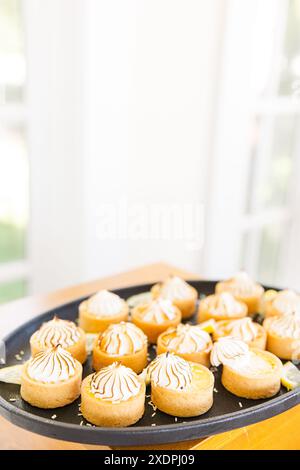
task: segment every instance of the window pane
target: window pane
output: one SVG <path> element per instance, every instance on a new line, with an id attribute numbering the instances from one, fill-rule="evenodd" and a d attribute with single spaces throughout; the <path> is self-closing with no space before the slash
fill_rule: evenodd
<path id="1" fill-rule="evenodd" d="M 282 69 L 280 87 L 280 94 L 287 95 L 296 94 L 300 93 L 300 4 L 299 0 L 289 0 L 289 8 L 283 57 L 282 64 Z"/>
<path id="2" fill-rule="evenodd" d="M 299 126 L 299 118 L 292 115 L 284 115 L 273 118 L 265 117 L 255 119 L 253 131 L 253 137 L 250 164 L 250 168 L 248 172 L 248 187 L 246 205 L 246 213 L 252 213 L 273 207 L 283 206 L 287 203 L 292 183 L 293 167 L 295 163 L 295 159 L 297 140 L 297 133 Z"/>
<path id="3" fill-rule="evenodd" d="M 284 274 L 282 270 L 282 261 L 284 258 L 284 242 L 287 238 L 287 234 L 289 227 L 282 224 L 272 224 L 259 229 L 248 232 L 243 237 L 241 253 L 240 268 L 250 272 L 252 276 L 265 284 L 274 285 L 280 284 L 284 280 L 279 277 Z"/>
<path id="4" fill-rule="evenodd" d="M 25 257 L 25 246 L 26 232 L 25 227 L 19 227 L 13 223 L 3 222 L 0 221 L 0 263 L 21 259 Z"/>
<path id="5" fill-rule="evenodd" d="M 21 4 L 21 0 L 0 0 L 0 105 L 5 104 L 21 102 L 23 100 L 25 76 L 26 72 L 25 68 L 24 45 Z"/>
<path id="6" fill-rule="evenodd" d="M 29 205 L 29 169 L 25 137 L 25 131 L 23 127 L 0 127 L 0 166 L 1 170 L 0 175 L 0 263 L 22 259 L 26 257 L 26 237 L 28 221 Z"/>
<path id="7" fill-rule="evenodd" d="M 27 285 L 26 281 L 22 280 L 19 280 L 11 282 L 8 283 L 0 284 L 0 304 L 25 296 L 27 291 Z"/>
<path id="8" fill-rule="evenodd" d="M 260 235 L 257 268 L 257 278 L 262 280 L 266 284 L 276 284 L 281 281 L 279 279 L 281 256 L 283 248 L 283 243 L 286 238 L 285 231 L 281 225 L 271 225 L 263 228 Z"/>

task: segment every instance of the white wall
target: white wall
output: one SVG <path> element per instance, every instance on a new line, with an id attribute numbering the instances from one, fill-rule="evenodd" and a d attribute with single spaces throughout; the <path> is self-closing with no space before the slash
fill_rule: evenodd
<path id="1" fill-rule="evenodd" d="M 82 83 L 83 11 L 83 2 L 79 0 L 24 0 L 25 13 L 26 41 L 28 68 L 27 87 L 28 115 L 28 140 L 31 172 L 31 205 L 29 243 L 29 254 L 32 273 L 30 289 L 32 293 L 49 291 L 83 280 L 83 225 L 82 221 L 83 203 L 82 167 L 83 163 L 82 134 L 82 99 L 83 87 Z"/>
<path id="2" fill-rule="evenodd" d="M 182 240 L 156 240 L 144 233 L 144 240 L 101 240 L 101 217 L 104 202 L 112 204 L 112 211 L 125 196 L 128 205 L 140 204 L 140 210 L 146 209 L 153 204 L 191 203 L 198 204 L 205 201 L 208 162 L 211 148 L 211 128 L 215 97 L 220 41 L 226 1 L 214 0 L 127 0 L 90 0 L 88 4 L 85 79 L 85 153 L 84 157 L 85 179 L 85 277 L 90 278 L 122 270 L 134 265 L 163 260 L 201 273 L 201 251 L 192 249 Z"/>
<path id="3" fill-rule="evenodd" d="M 240 131 L 242 123 L 239 107 L 244 107 L 245 84 L 249 82 L 247 45 L 250 38 L 252 1 L 245 2 L 247 9 L 237 0 L 42 0 L 24 0 L 26 14 L 28 63 L 29 148 L 31 163 L 31 205 L 30 256 L 33 292 L 47 291 L 129 268 L 136 265 L 163 260 L 207 276 L 223 277 L 237 265 L 237 240 L 234 236 L 236 228 L 232 220 L 237 211 L 232 208 L 233 201 L 240 207 L 243 180 L 239 178 L 240 185 L 223 184 L 225 172 L 236 163 L 233 156 L 239 155 L 239 171 L 244 169 L 241 148 L 247 145 L 245 133 Z M 204 251 L 176 231 L 187 226 L 178 215 L 167 237 L 154 239 L 152 235 L 153 224 L 147 217 L 151 208 L 172 208 L 175 202 L 180 213 L 184 204 L 193 205 L 194 210 L 203 202 L 206 218 L 205 228 L 200 212 L 198 221 L 206 235 L 206 245 Z M 124 233 L 125 207 L 129 208 L 128 219 L 135 233 Z M 227 51 L 237 44 L 238 54 L 233 57 Z M 233 214 L 228 224 L 227 212 Z M 116 213 L 116 219 L 107 216 Z"/>
<path id="4" fill-rule="evenodd" d="M 183 204 L 192 205 L 196 214 L 199 204 L 205 203 L 208 163 L 211 153 L 211 135 L 222 32 L 226 0 L 42 0 L 24 0 L 26 17 L 28 64 L 29 147 L 31 163 L 31 203 L 30 257 L 32 272 L 31 292 L 48 291 L 146 263 L 163 260 L 185 268 L 201 272 L 202 251 L 183 236 L 173 233 L 189 224 L 180 221 Z M 109 238 L 103 236 L 104 209 L 108 203 L 111 214 L 121 204 L 129 206 L 129 220 L 136 222 L 133 212 L 145 213 L 154 205 L 171 207 L 176 202 L 179 215 L 164 240 L 154 238 L 145 228 L 150 220 L 141 220 L 142 240 L 136 234 L 112 233 Z M 121 208 L 121 217 L 117 217 L 118 225 L 125 214 Z M 199 212 L 198 225 L 204 223 Z"/>

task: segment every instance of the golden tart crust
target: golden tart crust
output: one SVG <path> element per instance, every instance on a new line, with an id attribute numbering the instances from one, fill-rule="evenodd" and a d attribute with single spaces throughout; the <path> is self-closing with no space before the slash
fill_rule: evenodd
<path id="1" fill-rule="evenodd" d="M 154 298 L 162 297 L 169 300 L 181 311 L 182 319 L 188 319 L 194 314 L 198 297 L 198 293 L 195 288 L 176 276 L 171 276 L 164 282 L 155 284 L 151 289 L 151 292 Z"/>
<path id="2" fill-rule="evenodd" d="M 271 298 L 265 300 L 264 305 L 264 314 L 266 318 L 269 317 L 280 316 L 288 314 L 300 309 L 300 295 L 295 292 L 291 290 L 284 290 L 276 293 L 274 291 L 273 295 L 269 296 Z"/>
<path id="3" fill-rule="evenodd" d="M 172 327 L 176 327 L 181 321 L 181 313 L 179 309 L 168 301 L 159 299 L 155 299 L 148 304 L 139 305 L 132 310 L 132 322 L 145 333 L 148 338 L 149 343 L 156 343 L 159 335 L 163 332 Z M 157 316 L 161 317 L 158 321 Z"/>
<path id="4" fill-rule="evenodd" d="M 217 322 L 215 331 L 213 333 L 213 340 L 216 341 L 221 338 L 225 336 L 234 336 L 239 338 L 243 340 L 247 344 L 253 348 L 265 350 L 266 349 L 267 335 L 265 330 L 262 325 L 254 322 L 249 318 L 234 320 L 226 320 Z M 246 336 L 243 332 L 243 324 L 244 322 L 247 329 L 247 323 L 251 321 L 251 329 L 253 331 L 253 335 L 251 335 L 251 331 L 249 336 Z M 236 330 L 240 330 L 238 334 Z"/>
<path id="5" fill-rule="evenodd" d="M 91 423 L 97 426 L 118 427 L 129 426 L 136 423 L 143 416 L 145 407 L 145 384 L 143 380 L 134 373 L 131 369 L 125 368 L 131 371 L 134 376 L 129 375 L 131 384 L 135 382 L 134 386 L 138 385 L 138 392 L 123 400 L 119 399 L 113 402 L 113 391 L 110 390 L 111 395 L 111 399 L 98 397 L 92 390 L 91 386 L 93 382 L 95 374 L 91 374 L 83 380 L 81 391 L 81 411 L 85 419 Z M 104 374 L 102 380 L 106 380 L 106 377 L 111 378 L 110 368 L 120 367 L 124 366 L 114 364 L 102 370 L 96 374 Z M 112 380 L 114 383 L 119 381 L 119 377 L 116 381 Z"/>
<path id="6" fill-rule="evenodd" d="M 215 287 L 215 291 L 218 295 L 223 292 L 230 292 L 238 300 L 246 304 L 248 308 L 248 314 L 252 315 L 261 311 L 261 302 L 264 291 L 264 288 L 259 284 L 254 282 L 246 273 L 242 272 L 230 279 L 218 282 Z"/>
<path id="7" fill-rule="evenodd" d="M 213 394 L 214 378 L 212 373 L 204 366 L 200 364 L 191 363 L 193 377 L 191 386 L 186 391 L 180 391 L 168 390 L 157 385 L 153 384 L 151 388 L 151 399 L 158 409 L 172 416 L 181 417 L 190 417 L 199 416 L 207 412 L 213 406 Z"/>
<path id="8" fill-rule="evenodd" d="M 84 332 L 81 328 L 77 327 L 75 323 L 70 321 L 64 320 L 54 317 L 54 319 L 45 323 L 32 335 L 30 339 L 31 355 L 34 356 L 38 353 L 52 346 L 59 344 L 65 349 L 71 353 L 71 355 L 81 363 L 85 362 L 87 357 L 86 336 Z"/>
<path id="9" fill-rule="evenodd" d="M 99 293 L 80 303 L 79 308 L 79 326 L 87 333 L 91 333 L 96 334 L 105 331 L 108 326 L 113 323 L 118 323 L 122 321 L 126 321 L 128 318 L 129 308 L 127 304 L 124 300 L 119 298 L 120 302 L 120 306 L 119 310 L 113 313 L 105 312 L 104 310 L 102 314 L 100 310 L 96 312 L 92 310 L 92 306 L 95 301 L 97 296 L 101 294 L 103 291 L 100 291 Z M 107 291 L 105 291 L 108 294 L 118 297 L 114 294 Z M 104 304 L 103 311 L 105 308 Z"/>
<path id="10" fill-rule="evenodd" d="M 237 338 L 231 337 L 223 337 L 214 343 L 211 355 L 211 361 L 212 365 L 217 367 L 223 365 L 222 372 L 221 381 L 224 387 L 230 392 L 237 396 L 250 399 L 261 399 L 271 397 L 279 392 L 281 385 L 282 362 L 275 355 L 269 352 L 258 349 L 251 348 L 243 341 Z"/>
<path id="11" fill-rule="evenodd" d="M 294 313 L 283 316 L 271 317 L 265 319 L 263 325 L 267 333 L 267 350 L 271 352 L 282 359 L 291 360 L 300 360 L 300 321 L 299 314 L 292 314 Z M 295 320 L 294 316 L 298 316 L 298 319 Z"/>
<path id="12" fill-rule="evenodd" d="M 158 337 L 157 346 L 157 355 L 170 351 L 188 361 L 201 364 L 207 367 L 210 367 L 210 354 L 212 347 L 212 341 L 209 334 L 204 331 L 197 325 L 186 325 L 180 324 L 175 328 L 171 328 L 164 332 Z"/>
<path id="13" fill-rule="evenodd" d="M 64 360 L 71 361 L 74 372 L 72 376 L 68 377 L 64 380 L 45 382 L 33 378 L 30 374 L 30 368 L 33 362 L 43 360 L 43 355 L 47 361 L 46 353 L 51 350 L 47 350 L 39 353 L 25 364 L 22 372 L 21 381 L 21 397 L 27 402 L 33 406 L 45 409 L 63 407 L 75 401 L 80 395 L 80 391 L 82 375 L 82 366 L 80 362 L 72 358 L 72 356 L 66 351 L 64 351 L 66 354 L 60 352 L 60 355 L 63 356 Z"/>
<path id="14" fill-rule="evenodd" d="M 130 368 L 137 373 L 139 373 L 147 366 L 147 338 L 141 329 L 130 323 L 121 322 L 120 324 L 115 324 L 111 325 L 102 333 L 98 337 L 95 341 L 93 351 L 93 368 L 97 371 L 115 362 L 121 363 L 125 366 Z"/>
<path id="15" fill-rule="evenodd" d="M 272 397 L 279 392 L 281 385 L 281 377 L 282 363 L 275 355 L 269 352 L 256 349 L 251 349 L 252 353 L 261 358 L 271 365 L 269 373 L 257 374 L 256 376 L 248 375 L 246 370 L 242 373 L 227 365 L 223 365 L 222 378 L 222 383 L 225 388 L 232 393 L 237 396 L 250 399 L 260 399 Z"/>
<path id="16" fill-rule="evenodd" d="M 163 362 L 161 369 L 157 374 L 150 371 L 151 391 L 151 402 L 160 410 L 172 416 L 181 417 L 192 417 L 201 415 L 207 412 L 213 406 L 213 397 L 214 377 L 210 370 L 201 364 L 188 362 L 178 356 L 166 353 L 158 356 L 152 364 Z M 171 379 L 169 374 L 173 374 L 176 380 Z M 170 378 L 170 384 L 167 383 L 166 379 Z M 172 364 L 167 364 L 170 359 Z"/>
<path id="17" fill-rule="evenodd" d="M 199 304 L 197 320 L 198 324 L 208 320 L 213 319 L 216 321 L 218 321 L 243 318 L 247 316 L 248 309 L 246 304 L 236 299 L 229 293 L 225 293 L 221 292 L 223 293 L 210 295 L 200 300 Z"/>

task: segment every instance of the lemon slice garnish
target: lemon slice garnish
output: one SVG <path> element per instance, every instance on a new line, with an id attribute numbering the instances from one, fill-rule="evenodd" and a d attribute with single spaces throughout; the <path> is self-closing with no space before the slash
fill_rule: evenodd
<path id="1" fill-rule="evenodd" d="M 265 291 L 262 298 L 260 303 L 261 313 L 264 314 L 266 313 L 266 309 L 268 304 L 272 302 L 276 297 L 278 293 L 276 290 L 270 289 L 266 291 Z"/>
<path id="2" fill-rule="evenodd" d="M 289 361 L 284 365 L 282 370 L 281 381 L 282 385 L 288 389 L 288 390 L 292 390 L 300 386 L 300 371 L 293 363 Z"/>
<path id="3" fill-rule="evenodd" d="M 210 334 L 213 334 L 216 330 L 217 325 L 215 320 L 213 319 L 209 319 L 211 320 L 208 320 L 199 324 L 200 327 L 205 331 Z"/>
<path id="4" fill-rule="evenodd" d="M 130 308 L 133 308 L 139 305 L 141 305 L 149 302 L 152 300 L 152 296 L 151 292 L 142 292 L 144 293 L 137 294 L 132 296 L 127 299 L 127 303 Z"/>
<path id="5" fill-rule="evenodd" d="M 22 373 L 23 365 L 14 365 L 16 366 L 5 367 L 0 369 L 0 382 L 2 382 L 14 384 L 21 384 L 21 375 Z"/>
<path id="6" fill-rule="evenodd" d="M 277 295 L 279 293 L 275 290 L 270 290 L 272 289 L 265 291 L 264 295 L 263 296 L 263 300 L 265 301 L 269 301 L 273 300 Z"/>

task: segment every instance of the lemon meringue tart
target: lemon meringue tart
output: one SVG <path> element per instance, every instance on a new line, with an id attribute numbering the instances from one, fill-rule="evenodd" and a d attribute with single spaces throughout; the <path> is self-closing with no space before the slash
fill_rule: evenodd
<path id="1" fill-rule="evenodd" d="M 197 321 L 199 323 L 201 323 L 211 319 L 218 321 L 242 318 L 248 315 L 248 309 L 246 304 L 235 299 L 233 295 L 227 292 L 222 292 L 224 293 L 210 295 L 200 300 L 199 305 Z"/>
<path id="2" fill-rule="evenodd" d="M 217 322 L 215 329 L 213 333 L 213 338 L 215 342 L 222 337 L 229 336 L 238 338 L 242 340 L 251 347 L 264 350 L 266 349 L 267 335 L 265 329 L 259 324 L 253 321 L 250 317 L 240 319 L 232 320 L 228 320 Z"/>
<path id="3" fill-rule="evenodd" d="M 58 344 L 71 353 L 73 357 L 83 364 L 87 357 L 86 336 L 83 330 L 77 326 L 74 322 L 60 319 L 56 315 L 53 319 L 43 324 L 30 338 L 31 354 L 33 357 L 39 352 L 57 345 Z"/>
<path id="4" fill-rule="evenodd" d="M 188 361 L 202 364 L 208 367 L 210 366 L 210 354 L 212 347 L 212 341 L 210 335 L 199 326 L 198 325 L 180 324 L 174 328 L 170 328 L 158 337 L 157 346 L 157 354 L 161 354 L 167 352 L 167 351 L 172 352 Z"/>
<path id="5" fill-rule="evenodd" d="M 59 345 L 49 349 L 39 352 L 24 365 L 21 378 L 21 395 L 24 400 L 33 406 L 46 409 L 49 408 L 56 408 L 65 406 L 71 403 L 80 396 L 80 391 L 82 375 L 82 366 L 80 362 L 73 358 L 70 353 Z"/>
<path id="6" fill-rule="evenodd" d="M 132 323 L 124 322 L 111 325 L 96 339 L 93 350 L 93 367 L 96 371 L 115 362 L 119 362 L 125 366 L 129 367 L 137 373 L 139 373 L 147 366 L 147 338 L 143 331 Z"/>
<path id="7" fill-rule="evenodd" d="M 152 287 L 151 292 L 154 298 L 160 297 L 166 299 L 170 301 L 181 311 L 182 317 L 184 319 L 190 318 L 195 311 L 198 294 L 196 289 L 190 285 L 184 280 L 177 276 L 169 276 L 164 282 L 156 284 Z"/>
<path id="8" fill-rule="evenodd" d="M 239 339 L 231 337 L 223 337 L 214 343 L 211 355 L 211 364 L 216 367 L 223 365 L 221 380 L 224 387 L 230 392 L 236 396 L 250 399 L 260 399 L 272 397 L 279 392 L 281 384 L 281 379 L 282 363 L 275 355 L 269 352 L 258 349 L 250 348 L 246 343 Z"/>
<path id="9" fill-rule="evenodd" d="M 281 316 L 265 318 L 263 325 L 267 332 L 267 350 L 278 356 L 282 359 L 293 360 L 300 360 L 300 312 L 294 312 Z"/>
<path id="10" fill-rule="evenodd" d="M 217 294 L 224 292 L 229 292 L 238 300 L 245 303 L 248 307 L 248 314 L 251 315 L 260 312 L 261 304 L 261 300 L 264 292 L 264 288 L 259 284 L 253 281 L 250 277 L 246 272 L 239 272 L 233 277 L 227 280 L 223 281 L 217 283 L 215 290 Z"/>
<path id="11" fill-rule="evenodd" d="M 111 324 L 127 320 L 129 308 L 125 300 L 124 300 L 116 294 L 106 290 L 102 290 L 83 302 L 79 306 L 79 325 L 85 332 L 94 334 L 102 332 Z"/>
<path id="12" fill-rule="evenodd" d="M 300 295 L 292 290 L 283 290 L 273 294 L 269 299 L 265 300 L 264 305 L 264 311 L 265 317 L 279 316 L 292 313 L 295 311 L 300 310 Z"/>
<path id="13" fill-rule="evenodd" d="M 91 423 L 99 426 L 118 427 L 134 425 L 144 414 L 145 402 L 145 384 L 142 378 L 137 375 L 133 370 L 124 366 L 119 363 L 114 363 L 109 366 L 102 369 L 96 373 L 90 375 L 83 380 L 81 392 L 81 411 L 85 419 Z"/>
<path id="14" fill-rule="evenodd" d="M 157 298 L 148 303 L 135 307 L 132 312 L 132 322 L 146 334 L 150 343 L 156 343 L 158 336 L 169 328 L 176 326 L 181 322 L 181 313 L 179 309 L 168 300 Z"/>
<path id="15" fill-rule="evenodd" d="M 207 412 L 211 407 L 213 403 L 213 397 L 214 377 L 210 370 L 201 364 L 190 362 L 172 353 L 167 352 L 163 354 L 158 355 L 155 360 L 150 363 L 146 370 L 146 382 L 151 382 L 151 401 L 160 410 L 170 415 L 178 417 L 192 417 L 201 415 Z"/>

